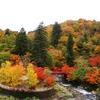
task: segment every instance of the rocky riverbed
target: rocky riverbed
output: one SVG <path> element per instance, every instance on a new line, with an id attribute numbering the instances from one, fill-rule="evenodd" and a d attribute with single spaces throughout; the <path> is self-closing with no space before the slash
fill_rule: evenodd
<path id="1" fill-rule="evenodd" d="M 81 87 L 74 87 L 70 84 L 65 84 L 61 83 L 57 85 L 61 88 L 61 92 L 59 89 L 59 92 L 58 92 L 53 96 L 42 100 L 100 100 L 100 98 L 96 97 L 96 95 L 95 95 L 91 92 L 89 92 L 85 90 Z"/>

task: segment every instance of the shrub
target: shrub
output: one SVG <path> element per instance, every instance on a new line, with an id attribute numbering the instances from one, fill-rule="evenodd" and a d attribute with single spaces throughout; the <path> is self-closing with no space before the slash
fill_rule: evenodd
<path id="1" fill-rule="evenodd" d="M 82 68 L 80 67 L 88 66 L 88 61 L 84 58 L 82 57 L 84 56 L 79 56 L 77 60 L 76 58 L 76 62 L 75 60 L 77 68 Z"/>
<path id="2" fill-rule="evenodd" d="M 86 74 L 85 79 L 86 77 L 87 82 L 89 82 L 91 84 L 95 84 L 99 86 L 100 86 L 100 69 L 94 69 L 92 70 Z"/>
<path id="3" fill-rule="evenodd" d="M 84 81 L 85 77 L 85 75 L 92 69 L 89 67 L 85 67 L 81 68 L 78 68 L 71 73 L 71 80 L 74 81 L 80 81 L 80 82 Z"/>
<path id="4" fill-rule="evenodd" d="M 46 77 L 50 77 L 51 76 L 51 72 L 50 69 L 46 68 L 44 70 L 44 74 Z"/>
<path id="5" fill-rule="evenodd" d="M 5 62 L 7 63 L 2 64 L 2 68 L 0 70 L 0 82 L 6 85 L 14 87 L 17 86 L 22 85 L 24 82 L 25 81 L 20 78 L 24 75 L 25 75 L 25 70 L 22 64 L 23 63 L 20 63 L 12 67 L 10 62 L 8 61 Z"/>
<path id="6" fill-rule="evenodd" d="M 66 76 L 66 80 L 70 81 L 71 79 L 71 74 L 75 69 L 75 67 L 69 67 L 67 64 L 63 64 L 62 71 Z"/>
<path id="7" fill-rule="evenodd" d="M 47 77 L 45 80 L 46 85 L 49 86 L 53 86 L 54 82 L 54 78 L 52 77 Z"/>
<path id="8" fill-rule="evenodd" d="M 90 66 L 95 67 L 100 67 L 100 56 L 98 57 L 90 58 L 89 61 Z"/>
<path id="9" fill-rule="evenodd" d="M 39 67 L 34 67 L 34 69 L 37 74 L 39 80 L 44 80 L 45 76 L 43 68 Z"/>
<path id="10" fill-rule="evenodd" d="M 34 69 L 33 71 L 33 65 L 31 64 L 30 63 L 27 67 L 27 74 L 28 80 L 28 84 L 30 88 L 35 86 L 39 83 L 37 73 L 36 73 Z"/>

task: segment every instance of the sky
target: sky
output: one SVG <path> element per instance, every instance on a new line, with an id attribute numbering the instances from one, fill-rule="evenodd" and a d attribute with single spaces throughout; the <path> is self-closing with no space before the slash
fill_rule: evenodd
<path id="1" fill-rule="evenodd" d="M 0 0 L 0 29 L 4 30 L 8 28 L 15 31 L 20 31 L 20 30 L 22 27 L 25 28 L 26 32 L 32 31 L 36 29 L 40 23 L 41 22 L 43 21 L 45 26 L 48 25 L 53 24 L 57 21 L 59 23 L 63 22 L 67 20 L 78 20 L 79 18 L 83 18 L 89 20 L 93 20 L 100 21 L 100 0 Z"/>

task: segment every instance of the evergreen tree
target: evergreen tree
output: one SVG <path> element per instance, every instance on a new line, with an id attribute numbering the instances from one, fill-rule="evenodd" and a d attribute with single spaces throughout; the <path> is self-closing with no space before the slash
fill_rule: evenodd
<path id="1" fill-rule="evenodd" d="M 32 48 L 31 52 L 33 56 L 32 57 L 32 58 L 35 62 L 37 66 L 42 67 L 47 67 L 45 66 L 52 67 L 52 62 L 53 64 L 52 57 L 47 50 L 47 49 L 49 46 L 49 44 L 47 38 L 47 34 L 43 26 L 43 23 L 42 23 L 38 26 L 38 30 L 37 28 L 34 39 Z"/>
<path id="2" fill-rule="evenodd" d="M 74 42 L 73 39 L 71 32 L 68 37 L 67 46 L 67 50 L 66 61 L 69 66 L 73 66 L 74 64 L 74 60 L 73 47 Z"/>
<path id="3" fill-rule="evenodd" d="M 5 35 L 10 35 L 10 30 L 8 29 L 5 30 Z"/>
<path id="4" fill-rule="evenodd" d="M 61 35 L 61 33 L 62 31 L 60 26 L 56 21 L 53 28 L 52 35 L 51 44 L 55 47 L 57 47 L 58 41 Z"/>
<path id="5" fill-rule="evenodd" d="M 88 31 L 84 31 L 84 42 L 86 42 L 87 44 L 88 40 Z"/>
<path id="6" fill-rule="evenodd" d="M 16 44 L 15 48 L 13 52 L 15 54 L 17 54 L 21 56 L 25 55 L 26 51 L 27 53 L 28 46 L 28 42 L 26 34 L 26 30 L 25 32 L 24 28 L 21 28 L 20 32 L 17 36 L 16 39 L 16 43 L 14 44 Z"/>

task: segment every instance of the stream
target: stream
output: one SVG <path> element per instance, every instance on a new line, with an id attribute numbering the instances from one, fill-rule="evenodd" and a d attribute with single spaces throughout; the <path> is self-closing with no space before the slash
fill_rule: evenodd
<path id="1" fill-rule="evenodd" d="M 81 87 L 75 87 L 70 84 L 65 83 L 67 84 L 60 82 L 61 85 L 68 88 L 69 91 L 72 92 L 75 97 L 75 99 L 68 99 L 71 100 L 100 100 L 100 98 L 98 98 L 93 94 L 91 93 L 93 92 L 89 92 Z"/>
<path id="2" fill-rule="evenodd" d="M 75 97 L 76 98 L 67 99 L 70 100 L 100 100 L 100 95 L 95 95 L 90 91 L 85 90 L 83 87 L 79 86 L 77 86 L 77 87 L 69 83 L 66 83 L 64 80 L 64 76 L 62 75 L 56 75 L 55 78 L 56 81 L 61 85 L 69 90 Z"/>

